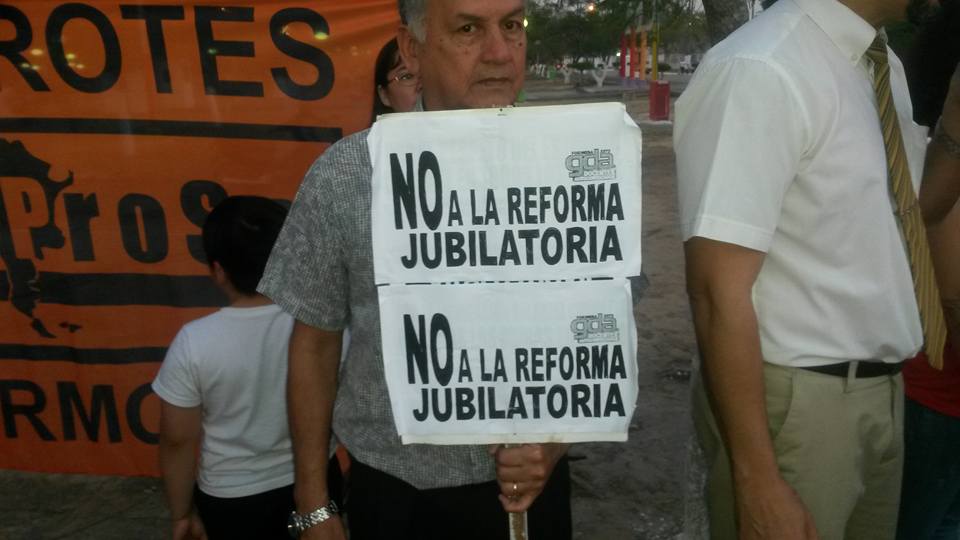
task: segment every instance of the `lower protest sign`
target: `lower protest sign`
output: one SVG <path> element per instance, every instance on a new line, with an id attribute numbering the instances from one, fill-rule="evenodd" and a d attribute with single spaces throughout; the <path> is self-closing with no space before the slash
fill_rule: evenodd
<path id="1" fill-rule="evenodd" d="M 380 288 L 381 322 L 384 350 L 394 356 L 385 364 L 396 425 L 404 443 L 448 444 L 607 441 L 625 441 L 636 398 L 636 339 L 629 283 L 626 279 L 543 283 L 508 283 L 473 285 L 423 285 Z"/>

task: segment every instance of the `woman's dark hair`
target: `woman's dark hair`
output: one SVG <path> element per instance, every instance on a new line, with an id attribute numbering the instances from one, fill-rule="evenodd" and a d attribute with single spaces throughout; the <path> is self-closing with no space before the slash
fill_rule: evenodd
<path id="1" fill-rule="evenodd" d="M 208 216 L 202 228 L 202 240 L 208 264 L 220 263 L 234 287 L 243 295 L 254 295 L 270 254 L 287 214 L 287 208 L 272 200 L 256 196 L 233 196 L 225 199 L 214 208 Z"/>
<path id="2" fill-rule="evenodd" d="M 394 38 L 385 44 L 378 55 L 375 66 L 374 81 L 373 104 L 371 124 L 375 121 L 378 115 L 394 112 L 393 109 L 384 104 L 381 100 L 379 95 L 378 88 L 387 86 L 390 82 L 387 78 L 388 72 L 396 67 L 400 64 L 400 60 L 397 40 Z"/>
<path id="3" fill-rule="evenodd" d="M 960 59 L 960 0 L 942 0 L 940 10 L 923 24 L 916 36 L 905 63 L 905 68 L 913 106 L 915 122 L 923 125 L 933 126 L 941 114 L 952 75 Z"/>

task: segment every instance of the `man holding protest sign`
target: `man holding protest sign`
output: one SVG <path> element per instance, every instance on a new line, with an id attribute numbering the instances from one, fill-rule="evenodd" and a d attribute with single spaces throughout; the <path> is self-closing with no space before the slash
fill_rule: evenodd
<path id="1" fill-rule="evenodd" d="M 298 319 L 291 337 L 288 396 L 296 469 L 296 498 L 303 538 L 344 538 L 344 529 L 327 495 L 325 476 L 331 428 L 353 456 L 348 507 L 351 538 L 507 538 L 507 521 L 503 510 L 520 513 L 529 509 L 531 538 L 570 538 L 569 477 L 561 444 L 533 444 L 510 447 L 401 445 L 392 416 L 383 369 L 377 293 L 373 277 L 370 219 L 372 173 L 366 131 L 337 142 L 315 163 L 304 179 L 259 288 Z M 526 43 L 523 0 L 420 0 L 402 2 L 399 41 L 405 64 L 422 79 L 422 109 L 439 110 L 509 106 L 523 85 Z M 340 367 L 341 330 L 349 324 L 353 337 L 345 363 Z"/>

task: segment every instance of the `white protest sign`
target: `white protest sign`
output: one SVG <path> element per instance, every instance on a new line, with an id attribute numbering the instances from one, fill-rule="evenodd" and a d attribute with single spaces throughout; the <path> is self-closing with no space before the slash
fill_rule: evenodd
<path id="1" fill-rule="evenodd" d="M 459 444 L 544 442 L 625 441 L 636 398 L 636 337 L 628 277 L 641 273 L 641 231 L 640 132 L 619 103 L 586 105 L 399 114 L 380 117 L 368 137 L 373 170 L 372 224 L 375 281 L 378 285 L 384 366 L 396 425 L 404 443 Z"/>
<path id="2" fill-rule="evenodd" d="M 381 225 L 374 228 L 375 280 L 377 284 L 477 280 L 480 275 L 489 280 L 529 280 L 640 275 L 641 256 L 639 248 L 641 231 L 640 132 L 620 103 L 602 103 L 586 105 L 394 114 L 380 118 L 368 138 L 374 173 L 372 215 Z"/>
<path id="3" fill-rule="evenodd" d="M 404 443 L 430 443 L 435 444 L 606 441 L 624 441 L 636 400 L 636 338 L 628 280 L 541 283 L 533 287 L 516 284 L 465 287 L 455 286 L 386 287 L 380 289 L 383 350 L 403 352 L 385 365 L 395 419 Z"/>

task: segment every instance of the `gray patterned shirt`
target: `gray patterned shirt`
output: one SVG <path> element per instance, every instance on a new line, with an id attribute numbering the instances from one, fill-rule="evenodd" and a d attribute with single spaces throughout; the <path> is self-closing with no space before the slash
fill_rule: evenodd
<path id="1" fill-rule="evenodd" d="M 493 459 L 482 446 L 402 445 L 393 419 L 382 362 L 378 294 L 374 284 L 370 209 L 372 168 L 367 147 L 367 130 L 348 137 L 331 146 L 312 166 L 302 182 L 259 285 L 259 290 L 300 321 L 311 326 L 333 331 L 350 327 L 351 339 L 347 354 L 340 370 L 338 391 L 334 407 L 333 430 L 336 437 L 359 461 L 403 480 L 420 489 L 456 486 L 493 480 L 495 476 Z"/>

